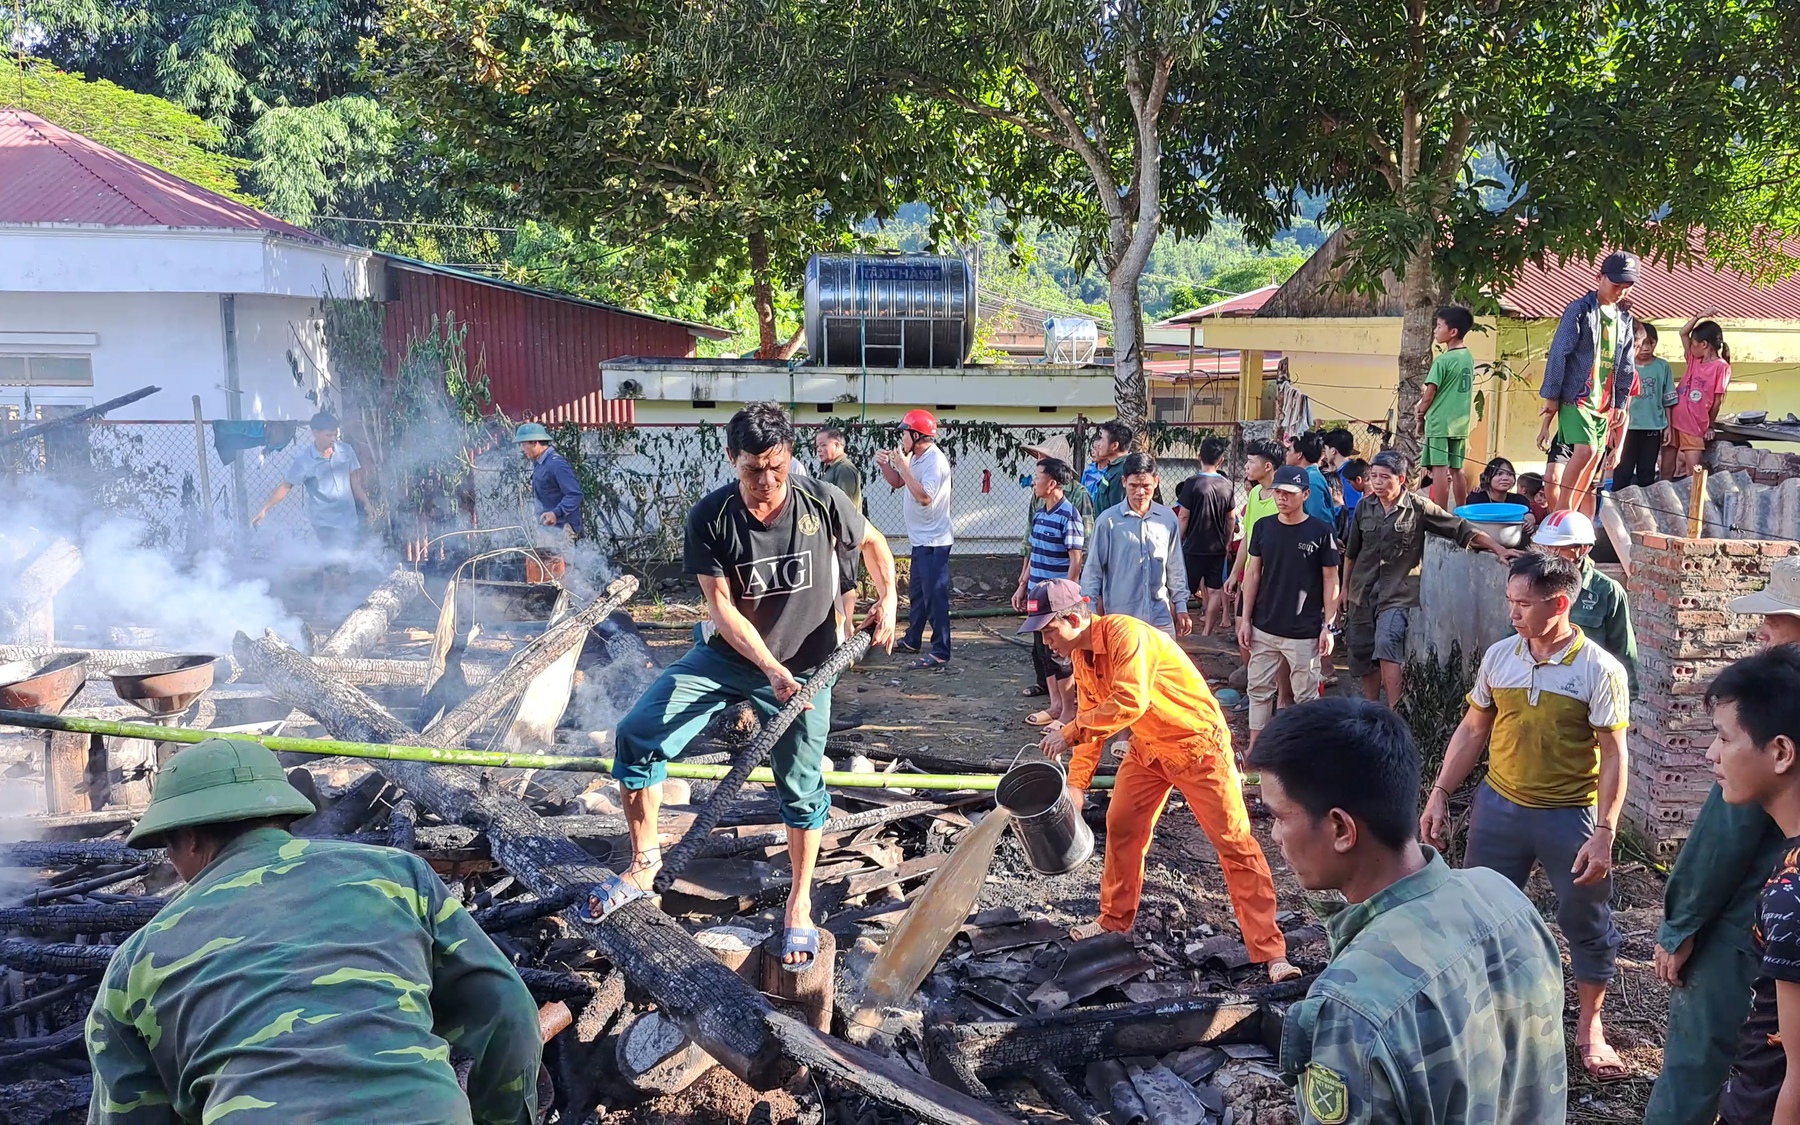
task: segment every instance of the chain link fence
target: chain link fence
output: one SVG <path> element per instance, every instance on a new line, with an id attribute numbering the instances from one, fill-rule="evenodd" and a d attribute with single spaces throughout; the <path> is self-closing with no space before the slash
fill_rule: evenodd
<path id="1" fill-rule="evenodd" d="M 219 454 L 210 421 L 98 421 L 67 425 L 0 446 L 0 475 L 47 506 L 79 506 L 81 516 L 115 516 L 142 524 L 147 545 L 190 554 L 208 542 L 260 555 L 297 542 L 312 543 L 312 534 L 298 494 L 276 507 L 258 528 L 249 528 L 248 519 L 282 482 L 298 441 L 306 441 L 305 425 L 281 427 L 287 443 L 271 450 L 256 446 L 235 451 L 228 461 Z M 20 422 L 0 423 L 0 439 L 21 429 Z"/>
<path id="2" fill-rule="evenodd" d="M 723 427 L 711 425 L 650 425 L 579 430 L 570 427 L 557 435 L 556 447 L 571 461 L 587 495 L 583 511 L 592 536 L 616 564 L 643 571 L 680 562 L 685 515 L 698 499 L 733 478 L 724 453 Z M 946 422 L 939 444 L 952 460 L 954 555 L 1018 555 L 1025 535 L 1035 457 L 1025 450 L 1046 447 L 1073 460 L 1078 470 L 1085 462 L 1091 427 L 1046 427 Z M 799 426 L 797 459 L 808 472 L 818 471 L 812 445 L 820 429 L 842 429 L 850 455 L 861 471 L 867 517 L 904 553 L 906 536 L 901 494 L 879 476 L 874 451 L 898 446 L 896 423 L 830 422 Z M 527 477 L 514 451 L 496 449 L 476 460 L 478 522 L 488 526 L 512 525 L 533 518 Z M 1151 440 L 1162 470 L 1164 500 L 1172 502 L 1177 486 L 1199 470 L 1198 446 L 1213 433 L 1233 441 L 1229 464 L 1240 463 L 1234 426 L 1158 425 Z"/>
<path id="3" fill-rule="evenodd" d="M 300 496 L 292 495 L 254 529 L 247 522 L 281 483 L 298 443 L 307 440 L 304 425 L 272 424 L 272 449 L 253 444 L 223 458 L 211 421 L 101 421 L 70 425 L 0 448 L 0 475 L 64 485 L 63 501 L 140 522 L 153 545 L 189 552 L 205 541 L 254 558 L 314 542 Z M 713 425 L 652 425 L 561 429 L 555 444 L 574 464 L 587 496 L 584 511 L 594 544 L 620 565 L 642 571 L 680 563 L 685 514 L 700 497 L 731 480 L 721 427 Z M 1017 555 L 1025 536 L 1034 458 L 1026 449 L 1047 447 L 1082 467 L 1093 427 L 1007 425 L 979 422 L 946 422 L 939 443 L 953 463 L 952 521 L 957 555 Z M 475 458 L 466 504 L 430 534 L 442 534 L 457 520 L 484 529 L 532 528 L 536 521 L 527 467 L 511 443 L 499 442 Z M 901 494 L 880 478 L 873 453 L 898 446 L 897 424 L 831 420 L 799 427 L 798 462 L 815 472 L 814 436 L 828 425 L 842 430 L 863 478 L 867 517 L 903 551 L 906 537 Z M 1232 424 L 1156 424 L 1150 436 L 1161 470 L 1164 500 L 1171 503 L 1179 485 L 1199 469 L 1199 443 L 1213 434 L 1230 440 L 1229 470 L 1236 477 L 1245 440 L 1262 432 Z M 0 423 L 0 439 L 19 424 Z"/>

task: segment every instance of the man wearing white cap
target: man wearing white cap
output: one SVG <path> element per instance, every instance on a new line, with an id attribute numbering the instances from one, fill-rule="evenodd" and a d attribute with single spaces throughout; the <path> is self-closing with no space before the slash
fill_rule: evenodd
<path id="1" fill-rule="evenodd" d="M 1570 620 L 1624 665 L 1632 695 L 1637 696 L 1635 636 L 1631 619 L 1628 595 L 1621 584 L 1598 569 L 1589 557 L 1597 538 L 1593 522 L 1581 512 L 1566 509 L 1549 513 L 1533 535 L 1533 545 L 1574 562 L 1581 568 L 1582 589 L 1570 611 Z"/>
<path id="2" fill-rule="evenodd" d="M 1646 1108 L 1645 1125 L 1701 1125 L 1715 1120 L 1721 1090 L 1737 1050 L 1739 1033 L 1749 1013 L 1758 963 L 1750 936 L 1761 890 L 1783 846 L 1783 833 L 1758 804 L 1728 804 L 1715 783 L 1697 815 L 1665 887 L 1665 917 L 1657 932 L 1656 973 L 1672 989 L 1663 1067 Z M 1726 607 L 1731 613 L 1763 616 L 1756 637 L 1764 647 L 1800 642 L 1800 556 L 1775 561 L 1765 590 L 1733 599 Z"/>

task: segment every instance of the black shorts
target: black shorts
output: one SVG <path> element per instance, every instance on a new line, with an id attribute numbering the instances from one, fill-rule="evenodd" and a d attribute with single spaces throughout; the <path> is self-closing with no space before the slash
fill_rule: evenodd
<path id="1" fill-rule="evenodd" d="M 1229 575 L 1230 555 L 1221 553 L 1195 554 L 1188 553 L 1184 557 L 1191 592 L 1197 593 L 1203 588 L 1213 590 L 1222 590 Z"/>
<path id="2" fill-rule="evenodd" d="M 1070 660 L 1059 655 L 1046 644 L 1041 631 L 1033 634 L 1032 656 L 1035 670 L 1040 677 L 1046 680 L 1053 679 L 1069 679 L 1073 674 L 1073 668 Z"/>
<path id="3" fill-rule="evenodd" d="M 1572 446 L 1562 440 L 1560 436 L 1554 436 L 1547 454 L 1547 464 L 1552 465 L 1565 464 L 1570 461 L 1572 454 Z"/>

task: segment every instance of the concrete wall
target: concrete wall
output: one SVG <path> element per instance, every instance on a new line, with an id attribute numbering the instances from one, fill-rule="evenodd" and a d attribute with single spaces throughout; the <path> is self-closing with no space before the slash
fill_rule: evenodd
<path id="1" fill-rule="evenodd" d="M 1632 721 L 1628 737 L 1630 768 L 1625 819 L 1661 858 L 1675 855 L 1712 783 L 1711 769 L 1703 758 L 1714 731 L 1702 699 L 1709 683 L 1728 663 L 1756 651 L 1757 618 L 1730 614 L 1725 607 L 1733 598 L 1764 587 L 1773 560 L 1800 552 L 1800 542 L 1679 539 L 1652 533 L 1639 537 L 1633 552 L 1634 569 L 1627 582 L 1638 645 L 1639 696 L 1632 701 Z"/>
<path id="2" fill-rule="evenodd" d="M 833 416 L 897 421 L 909 409 L 924 407 L 946 419 L 970 418 L 1021 425 L 1073 420 L 1077 413 L 1109 416 L 1116 397 L 1110 368 L 1015 364 L 985 365 L 961 369 L 885 371 L 854 368 L 787 367 L 765 363 L 640 364 L 626 361 L 601 365 L 604 394 L 608 399 L 625 397 L 623 383 L 636 383 L 635 417 L 638 424 L 723 422 L 745 402 L 767 400 L 791 405 L 799 422 Z M 713 403 L 710 407 L 694 407 L 695 399 Z"/>
<path id="3" fill-rule="evenodd" d="M 1441 660 L 1447 659 L 1453 646 L 1460 644 L 1464 660 L 1479 655 L 1494 643 L 1512 634 L 1505 598 L 1507 569 L 1491 553 L 1459 549 L 1453 542 L 1428 536 L 1421 574 L 1421 608 L 1414 618 L 1408 639 L 1409 657 L 1420 659 L 1435 651 Z"/>
<path id="4" fill-rule="evenodd" d="M 91 355 L 93 366 L 93 387 L 0 387 L 0 404 L 19 404 L 29 389 L 33 403 L 77 403 L 88 406 L 155 383 L 163 391 L 110 415 L 116 419 L 191 419 L 191 395 L 199 394 L 207 418 L 228 417 L 224 334 L 219 295 L 210 293 L 12 293 L 0 293 L 0 353 Z M 310 359 L 301 364 L 308 384 L 296 386 L 287 354 L 303 339 L 316 341 L 316 304 L 312 299 L 244 294 L 236 298 L 239 375 L 244 417 L 305 418 L 315 410 L 304 391 L 316 388 L 322 375 Z M 319 348 L 309 345 L 305 353 L 318 358 Z"/>

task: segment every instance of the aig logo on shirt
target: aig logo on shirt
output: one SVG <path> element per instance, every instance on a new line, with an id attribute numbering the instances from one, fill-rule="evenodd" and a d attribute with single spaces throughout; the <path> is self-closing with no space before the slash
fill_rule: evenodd
<path id="1" fill-rule="evenodd" d="M 739 577 L 747 598 L 759 598 L 771 594 L 800 592 L 811 588 L 813 581 L 812 552 L 806 552 L 769 557 L 738 565 Z"/>

